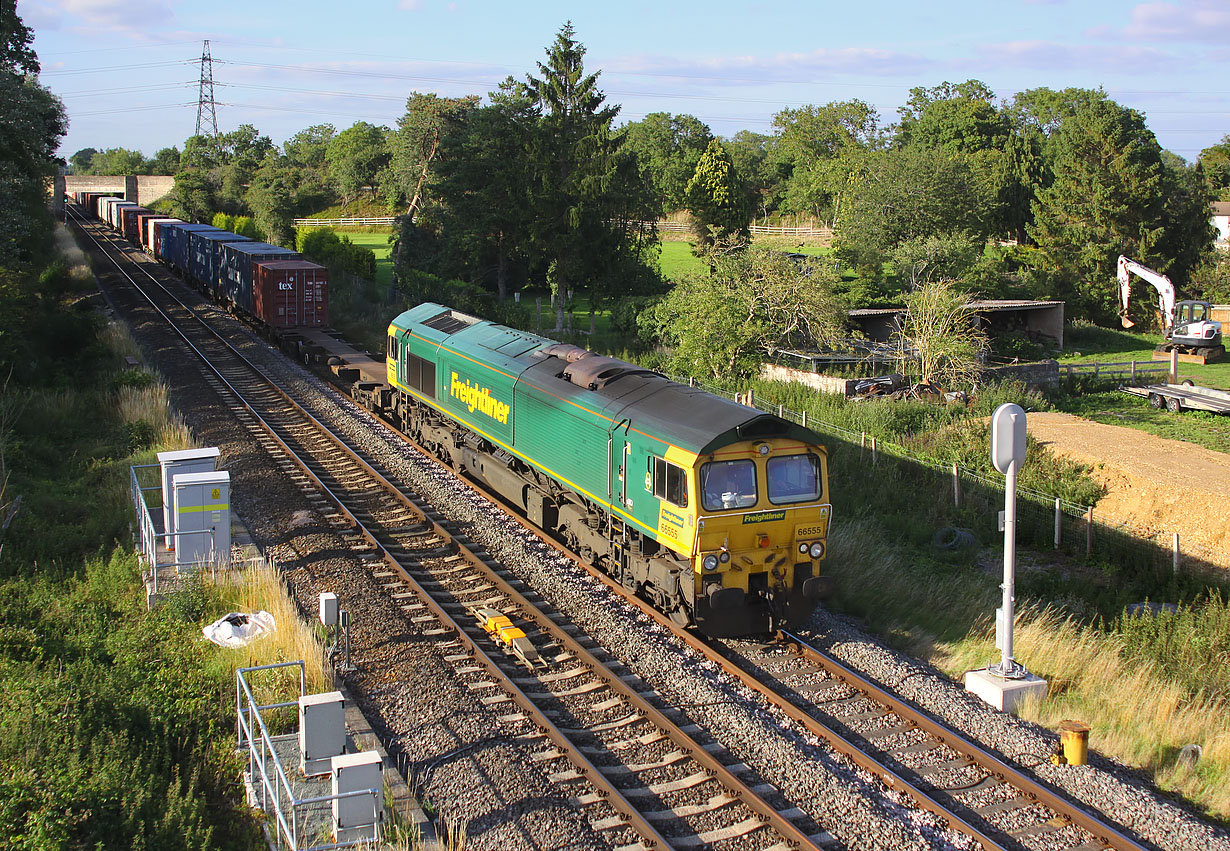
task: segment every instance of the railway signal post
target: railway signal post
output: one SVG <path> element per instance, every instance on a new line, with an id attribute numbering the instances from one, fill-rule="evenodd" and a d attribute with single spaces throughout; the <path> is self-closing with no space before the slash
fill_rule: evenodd
<path id="1" fill-rule="evenodd" d="M 1015 585 L 1016 478 L 1026 454 L 1026 418 L 1024 410 L 1016 404 L 1007 403 L 999 406 L 992 417 L 991 430 L 991 458 L 996 469 L 1005 475 L 1005 507 L 1001 517 L 1001 527 L 1004 533 L 1004 573 L 1002 606 L 996 613 L 996 645 L 1001 651 L 1001 662 L 965 674 L 965 687 L 997 709 L 1010 712 L 1026 697 L 1044 698 L 1047 690 L 1046 681 L 1031 674 L 1013 658 L 1013 641 Z"/>

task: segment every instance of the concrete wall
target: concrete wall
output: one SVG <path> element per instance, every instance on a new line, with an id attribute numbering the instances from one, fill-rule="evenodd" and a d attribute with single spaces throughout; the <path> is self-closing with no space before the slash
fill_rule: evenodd
<path id="1" fill-rule="evenodd" d="M 1012 378 L 1022 381 L 1030 388 L 1059 383 L 1060 374 L 1058 363 L 1054 360 L 1045 360 L 1033 363 L 1010 365 L 985 369 L 982 374 L 989 379 L 1000 380 Z"/>
<path id="2" fill-rule="evenodd" d="M 818 374 L 780 365 L 762 364 L 760 377 L 765 380 L 776 381 L 785 381 L 803 384 L 822 392 L 847 396 L 853 394 L 853 388 L 856 380 Z"/>
<path id="3" fill-rule="evenodd" d="M 114 192 L 143 205 L 149 205 L 169 194 L 174 187 L 174 177 L 161 175 L 98 176 L 90 175 L 68 175 L 63 177 L 64 183 L 63 191 L 70 194 L 79 191 L 102 192 Z"/>

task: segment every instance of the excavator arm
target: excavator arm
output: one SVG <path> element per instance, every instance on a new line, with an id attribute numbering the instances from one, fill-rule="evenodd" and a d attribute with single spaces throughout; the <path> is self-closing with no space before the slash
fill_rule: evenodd
<path id="1" fill-rule="evenodd" d="M 1135 323 L 1128 318 L 1128 311 L 1130 296 L 1131 275 L 1134 274 L 1152 285 L 1158 293 L 1159 305 L 1165 330 L 1169 331 L 1173 327 L 1176 298 L 1175 288 L 1169 278 L 1121 254 L 1117 262 L 1117 273 L 1121 306 L 1120 317 L 1123 328 L 1131 328 Z"/>

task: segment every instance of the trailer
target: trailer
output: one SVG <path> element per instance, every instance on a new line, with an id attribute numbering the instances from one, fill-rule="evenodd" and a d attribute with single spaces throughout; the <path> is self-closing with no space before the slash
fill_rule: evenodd
<path id="1" fill-rule="evenodd" d="M 1186 379 L 1182 384 L 1160 384 L 1135 387 L 1122 385 L 1119 389 L 1123 392 L 1147 398 L 1153 408 L 1160 409 L 1164 407 L 1171 413 L 1180 413 L 1185 410 L 1200 410 L 1218 413 L 1230 413 L 1230 392 L 1198 386 Z"/>

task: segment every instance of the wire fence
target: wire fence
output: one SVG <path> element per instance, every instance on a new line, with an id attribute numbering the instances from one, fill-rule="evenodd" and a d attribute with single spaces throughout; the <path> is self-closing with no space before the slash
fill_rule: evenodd
<path id="1" fill-rule="evenodd" d="M 1049 545 L 1054 549 L 1088 557 L 1096 553 L 1156 562 L 1160 555 L 1168 552 L 1176 574 L 1186 558 L 1195 558 L 1209 565 L 1230 566 L 1230 554 L 1211 549 L 1191 540 L 1181 540 L 1176 532 L 1162 531 L 1148 536 L 1125 521 L 1107 521 L 1098 516 L 1094 506 L 1064 500 L 1052 493 L 1046 493 L 1018 485 L 1018 537 L 1036 547 Z M 915 452 L 901 445 L 807 415 L 806 411 L 798 411 L 756 399 L 752 393 L 734 392 L 696 379 L 676 378 L 681 381 L 763 411 L 775 414 L 816 431 L 833 435 L 858 448 L 862 458 L 876 467 L 882 459 L 908 462 L 929 473 L 936 489 L 946 488 L 950 481 L 954 505 L 960 507 L 974 496 L 970 491 L 977 485 L 998 496 L 1001 506 L 1005 485 L 1004 479 Z"/>

